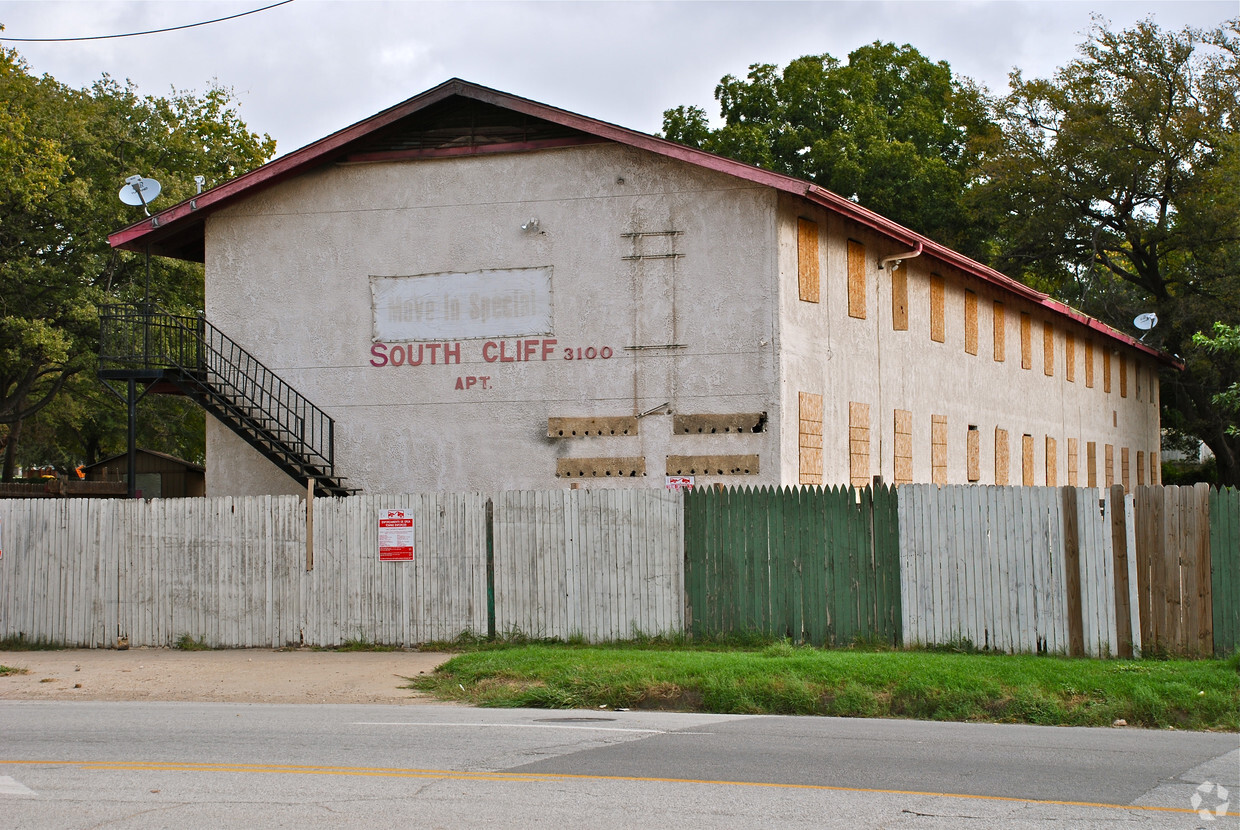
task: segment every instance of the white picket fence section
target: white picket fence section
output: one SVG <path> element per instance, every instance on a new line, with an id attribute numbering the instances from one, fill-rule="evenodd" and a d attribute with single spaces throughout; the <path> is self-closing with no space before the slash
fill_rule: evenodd
<path id="1" fill-rule="evenodd" d="M 591 641 L 631 638 L 637 634 L 673 633 L 683 631 L 684 563 L 683 496 L 678 490 L 601 490 L 505 492 L 496 497 L 494 518 L 496 627 L 499 634 L 519 632 L 530 636 L 567 638 L 579 636 Z"/>
<path id="2" fill-rule="evenodd" d="M 898 489 L 900 530 L 901 594 L 905 644 L 947 644 L 968 639 L 978 647 L 1003 651 L 1067 653 L 1069 649 L 1069 608 L 1062 491 L 1055 488 L 907 485 Z M 1096 657 L 1117 653 L 1113 561 L 1110 531 L 1110 497 L 1106 490 L 1083 488 L 1075 492 L 1078 519 L 1081 612 L 1085 652 Z"/>

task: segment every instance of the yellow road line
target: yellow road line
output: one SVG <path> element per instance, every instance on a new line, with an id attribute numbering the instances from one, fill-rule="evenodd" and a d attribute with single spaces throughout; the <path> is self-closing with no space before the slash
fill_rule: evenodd
<path id="1" fill-rule="evenodd" d="M 247 764 L 156 762 L 107 762 L 8 760 L 0 759 L 0 765 L 75 766 L 85 770 L 244 773 L 420 778 L 528 783 L 576 780 L 708 785 L 898 795 L 1025 803 L 1030 804 L 1193 814 L 1197 810 L 1185 808 L 1042 799 L 1007 796 L 822 785 L 637 776 L 618 776 L 583 774 L 517 773 L 421 769 Z M 1226 812 L 1226 816 L 1240 816 L 1240 812 Z"/>

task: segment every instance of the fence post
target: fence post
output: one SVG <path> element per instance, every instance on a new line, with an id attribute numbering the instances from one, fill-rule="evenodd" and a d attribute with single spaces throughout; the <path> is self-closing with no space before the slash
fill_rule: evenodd
<path id="1" fill-rule="evenodd" d="M 1135 495 L 1129 494 L 1124 498 L 1124 512 L 1126 532 L 1124 541 L 1127 552 L 1127 562 L 1129 586 L 1129 624 L 1131 636 L 1131 646 L 1132 656 L 1139 657 L 1142 649 L 1140 612 L 1140 588 L 1137 573 L 1135 499 Z"/>
<path id="2" fill-rule="evenodd" d="M 1115 603 L 1115 619 L 1118 642 L 1112 645 L 1119 657 L 1132 657 L 1134 637 L 1139 639 L 1139 632 L 1134 635 L 1131 623 L 1131 610 L 1132 582 L 1129 575 L 1136 570 L 1130 566 L 1132 557 L 1127 545 L 1129 533 L 1126 526 L 1128 521 L 1127 511 L 1130 497 L 1125 495 L 1123 485 L 1115 485 L 1110 488 L 1111 524 L 1110 528 L 1114 571 L 1113 575 Z"/>
<path id="3" fill-rule="evenodd" d="M 1077 509 L 1076 488 L 1065 486 L 1062 490 L 1064 529 L 1065 583 L 1067 597 L 1067 613 L 1069 656 L 1079 657 L 1085 655 L 1080 566 L 1080 543 L 1079 520 Z"/>
<path id="4" fill-rule="evenodd" d="M 306 504 L 305 570 L 309 572 L 314 570 L 314 545 L 313 541 L 314 529 L 314 499 L 315 477 L 308 477 L 307 481 Z"/>
<path id="5" fill-rule="evenodd" d="M 487 606 L 487 619 L 488 639 L 492 640 L 496 638 L 495 576 L 494 543 L 494 511 L 492 499 L 488 498 L 486 502 L 485 523 Z"/>

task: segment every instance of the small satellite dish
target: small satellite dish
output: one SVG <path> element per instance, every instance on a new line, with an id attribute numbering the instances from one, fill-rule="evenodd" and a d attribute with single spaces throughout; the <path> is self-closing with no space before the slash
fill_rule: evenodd
<path id="1" fill-rule="evenodd" d="M 1148 331 L 1156 326 L 1158 322 L 1158 318 L 1156 313 L 1150 312 L 1138 315 L 1133 322 L 1135 327 L 1144 331 Z"/>
<path id="2" fill-rule="evenodd" d="M 143 206 L 145 213 L 149 215 L 148 205 L 160 194 L 162 188 L 159 182 L 154 179 L 135 175 L 126 178 L 126 183 L 119 192 L 119 198 L 125 204 L 133 206 Z"/>

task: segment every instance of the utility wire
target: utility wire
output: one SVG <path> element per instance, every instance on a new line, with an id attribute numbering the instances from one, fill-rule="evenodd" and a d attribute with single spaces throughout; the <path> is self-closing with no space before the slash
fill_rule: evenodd
<path id="1" fill-rule="evenodd" d="M 145 31 L 93 36 L 54 38 L 22 38 L 0 37 L 0 41 L 15 42 L 64 42 L 87 41 L 132 37 L 188 29 L 225 21 L 242 17 L 264 11 L 293 2 L 293 0 L 279 0 L 281 1 L 263 7 L 220 18 L 189 24 Z"/>

